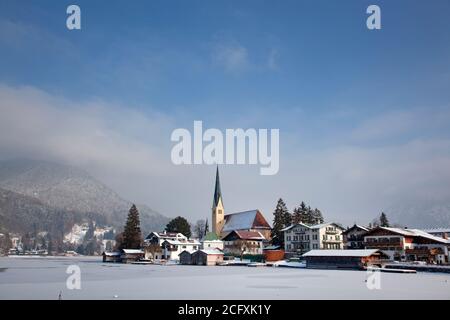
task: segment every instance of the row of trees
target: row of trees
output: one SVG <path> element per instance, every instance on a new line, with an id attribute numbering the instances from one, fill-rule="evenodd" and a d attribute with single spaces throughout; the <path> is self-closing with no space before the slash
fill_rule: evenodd
<path id="1" fill-rule="evenodd" d="M 139 212 L 136 206 L 133 204 L 129 211 L 125 226 L 123 232 L 117 235 L 116 240 L 116 249 L 137 249 L 141 247 L 143 240 L 140 225 Z M 189 223 L 184 217 L 178 216 L 170 221 L 166 226 L 165 230 L 168 232 L 172 232 L 181 233 L 189 238 L 192 236 L 191 227 Z M 208 220 L 199 220 L 194 226 L 194 231 L 196 235 L 200 237 L 206 234 L 209 231 Z"/>
<path id="2" fill-rule="evenodd" d="M 292 224 L 302 223 L 308 225 L 312 225 L 321 223 L 325 222 L 323 216 L 320 210 L 316 208 L 314 209 L 307 205 L 302 201 L 298 207 L 295 207 L 292 213 L 289 211 L 285 203 L 281 197 L 277 203 L 276 207 L 273 214 L 274 216 L 272 233 L 273 243 L 281 245 L 284 243 L 284 239 L 282 229 Z"/>

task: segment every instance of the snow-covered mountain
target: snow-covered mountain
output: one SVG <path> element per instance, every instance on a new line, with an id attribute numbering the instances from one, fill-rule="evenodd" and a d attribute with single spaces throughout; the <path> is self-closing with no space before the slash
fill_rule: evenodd
<path id="1" fill-rule="evenodd" d="M 112 190 L 81 169 L 65 165 L 43 161 L 27 160 L 17 160 L 13 161 L 0 161 L 0 188 L 25 196 L 29 199 L 37 199 L 40 204 L 52 209 L 67 212 L 73 212 L 98 215 L 105 218 L 105 223 L 115 226 L 120 230 L 124 225 L 128 211 L 132 204 L 131 202 L 122 198 Z M 167 223 L 169 219 L 145 205 L 137 205 L 140 212 L 141 226 L 144 232 L 152 230 L 161 230 Z"/>

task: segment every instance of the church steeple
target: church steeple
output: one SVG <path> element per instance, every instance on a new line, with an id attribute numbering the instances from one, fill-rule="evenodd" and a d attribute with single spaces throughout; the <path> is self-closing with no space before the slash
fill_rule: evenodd
<path id="1" fill-rule="evenodd" d="M 212 232 L 216 233 L 219 237 L 223 227 L 224 223 L 224 211 L 223 202 L 220 185 L 219 171 L 217 165 L 216 172 L 215 189 L 214 194 L 212 210 Z"/>
<path id="2" fill-rule="evenodd" d="M 213 208 L 217 206 L 219 202 L 222 198 L 221 190 L 220 185 L 220 180 L 218 167 L 217 165 L 216 172 L 215 189 L 213 203 Z"/>

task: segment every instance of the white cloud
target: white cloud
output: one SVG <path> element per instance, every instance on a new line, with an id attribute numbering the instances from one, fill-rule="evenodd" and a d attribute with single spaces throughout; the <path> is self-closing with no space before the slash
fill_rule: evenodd
<path id="1" fill-rule="evenodd" d="M 215 62 L 222 66 L 226 72 L 234 73 L 238 73 L 244 71 L 249 68 L 250 65 L 248 55 L 248 50 L 243 46 L 237 43 L 229 43 L 227 44 L 224 43 L 216 45 L 213 56 Z"/>
<path id="2" fill-rule="evenodd" d="M 148 111 L 144 114 L 125 106 L 112 105 L 105 101 L 98 100 L 76 103 L 61 97 L 57 97 L 32 87 L 0 86 L 0 158 L 23 157 L 57 161 L 82 167 L 130 200 L 146 204 L 161 212 L 172 216 L 182 215 L 194 220 L 210 216 L 210 207 L 214 181 L 214 168 L 210 166 L 174 166 L 170 159 L 170 132 L 176 128 L 175 119 L 157 112 Z M 221 171 L 222 188 L 227 212 L 258 208 L 262 209 L 269 221 L 278 196 L 283 197 L 291 208 L 303 200 L 323 211 L 326 218 L 349 224 L 354 222 L 367 223 L 383 209 L 396 204 L 419 203 L 430 199 L 436 203 L 450 203 L 450 139 L 445 135 L 434 137 L 421 136 L 421 130 L 412 138 L 394 143 L 371 147 L 367 145 L 357 146 L 342 143 L 329 148 L 306 148 L 297 133 L 287 133 L 280 129 L 280 170 L 277 176 L 259 176 L 259 166 L 222 166 Z M 442 112 L 424 117 L 421 111 L 411 111 L 410 116 L 402 113 L 380 115 L 378 121 L 357 124 L 359 143 L 385 134 L 378 126 L 384 124 L 386 128 L 396 127 L 398 119 L 419 119 L 426 128 L 443 125 L 446 112 Z M 417 120 L 411 121 L 403 129 L 389 131 L 388 139 L 417 127 Z M 226 116 L 222 117 L 224 126 L 231 125 Z"/>

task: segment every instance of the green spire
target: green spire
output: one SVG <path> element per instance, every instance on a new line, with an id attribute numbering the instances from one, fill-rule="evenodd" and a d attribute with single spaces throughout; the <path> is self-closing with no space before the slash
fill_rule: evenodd
<path id="1" fill-rule="evenodd" d="M 220 185 L 220 181 L 219 174 L 218 166 L 217 165 L 216 174 L 215 189 L 213 203 L 213 207 L 215 207 L 218 205 L 219 199 L 223 198 L 222 197 Z M 222 201 L 223 203 L 223 200 Z"/>

